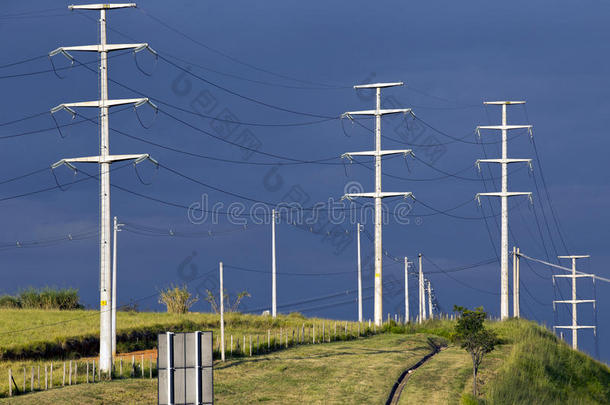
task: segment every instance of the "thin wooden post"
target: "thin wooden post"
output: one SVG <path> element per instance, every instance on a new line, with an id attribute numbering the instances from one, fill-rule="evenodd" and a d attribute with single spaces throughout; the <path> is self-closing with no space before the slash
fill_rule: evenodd
<path id="1" fill-rule="evenodd" d="M 315 324 L 313 324 L 312 341 L 314 345 L 315 343 Z"/>
<path id="2" fill-rule="evenodd" d="M 39 390 L 41 390 L 40 377 L 40 365 L 38 365 L 37 370 L 38 389 Z"/>
<path id="3" fill-rule="evenodd" d="M 243 335 L 243 339 L 242 352 L 245 357 L 246 354 L 246 339 L 245 335 Z"/>
<path id="4" fill-rule="evenodd" d="M 30 387 L 30 391 L 34 392 L 34 368 L 32 365 L 31 370 L 31 374 Z"/>
<path id="5" fill-rule="evenodd" d="M 259 344 L 259 336 L 257 335 L 256 353 L 257 354 L 259 354 L 260 345 Z"/>
<path id="6" fill-rule="evenodd" d="M 250 334 L 249 339 L 249 355 L 252 356 L 252 337 Z"/>
<path id="7" fill-rule="evenodd" d="M 232 358 L 233 348 L 233 335 L 230 335 L 230 355 Z"/>
<path id="8" fill-rule="evenodd" d="M 50 368 L 50 388 L 53 388 L 53 363 L 51 363 Z"/>
<path id="9" fill-rule="evenodd" d="M 101 368 L 99 364 L 99 359 L 98 362 L 98 369 L 97 367 L 98 373 L 98 382 L 101 382 Z"/>
<path id="10" fill-rule="evenodd" d="M 123 357 L 120 357 L 119 366 L 119 371 L 120 369 L 119 374 L 122 379 L 123 373 Z"/>
<path id="11" fill-rule="evenodd" d="M 268 350 L 270 350 L 270 331 L 268 328 Z"/>
<path id="12" fill-rule="evenodd" d="M 75 361 L 74 379 L 74 383 L 77 384 L 78 382 L 78 361 Z"/>
<path id="13" fill-rule="evenodd" d="M 131 377 L 135 377 L 135 355 L 132 355 L 131 370 Z"/>
<path id="14" fill-rule="evenodd" d="M 8 380 L 9 396 L 12 396 L 12 369 L 9 368 L 8 376 Z"/>
<path id="15" fill-rule="evenodd" d="M 292 333 L 292 344 L 294 347 L 295 343 L 295 331 L 293 328 Z"/>
<path id="16" fill-rule="evenodd" d="M 345 322 L 345 329 L 344 336 L 347 341 L 347 322 Z"/>
<path id="17" fill-rule="evenodd" d="M 141 377 L 144 378 L 144 355 L 141 355 Z"/>
<path id="18" fill-rule="evenodd" d="M 69 385 L 72 385 L 72 362 L 70 359 L 69 366 Z"/>
<path id="19" fill-rule="evenodd" d="M 149 378 L 152 379 L 152 355 L 150 355 L 149 358 Z"/>
<path id="20" fill-rule="evenodd" d="M 26 369 L 27 368 L 23 367 L 23 393 L 27 392 L 26 391 Z"/>
<path id="21" fill-rule="evenodd" d="M 63 365 L 63 371 L 62 386 L 65 386 L 66 368 L 66 365 L 64 360 Z"/>
<path id="22" fill-rule="evenodd" d="M 334 340 L 338 339 L 337 338 L 337 323 L 335 320 L 334 327 Z"/>
<path id="23" fill-rule="evenodd" d="M 48 377 L 47 366 L 45 363 L 45 370 L 44 368 L 45 374 L 45 390 L 48 390 Z"/>
<path id="24" fill-rule="evenodd" d="M 95 359 L 93 359 L 92 364 L 92 382 L 95 383 L 95 378 L 96 370 L 95 363 Z"/>
<path id="25" fill-rule="evenodd" d="M 321 342 L 324 343 L 325 341 L 325 322 L 323 322 L 322 327 L 322 335 Z"/>

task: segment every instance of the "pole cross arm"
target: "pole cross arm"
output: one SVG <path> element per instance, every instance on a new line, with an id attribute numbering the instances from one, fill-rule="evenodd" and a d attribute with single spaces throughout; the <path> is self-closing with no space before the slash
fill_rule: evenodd
<path id="1" fill-rule="evenodd" d="M 496 159 L 492 159 L 478 159 L 475 163 L 480 172 L 480 163 L 498 163 L 502 164 L 521 163 L 528 163 L 530 170 L 533 170 L 532 161 L 532 159 L 514 159 L 508 158 L 504 159 L 500 158 Z"/>
<path id="2" fill-rule="evenodd" d="M 481 204 L 480 199 L 481 196 L 485 196 L 506 197 L 511 197 L 524 195 L 528 196 L 531 203 L 533 203 L 532 194 L 531 192 L 487 192 L 483 193 L 478 193 L 475 195 L 475 199 L 476 199 L 479 205 Z"/>
<path id="3" fill-rule="evenodd" d="M 412 110 L 409 108 L 404 109 L 388 109 L 372 110 L 350 111 L 343 113 L 341 117 L 346 117 L 350 118 L 355 115 L 380 115 L 378 116 L 384 115 L 400 113 L 405 113 L 403 114 L 411 113 Z"/>
<path id="4" fill-rule="evenodd" d="M 573 278 L 590 277 L 595 278 L 595 274 L 592 274 L 580 273 L 578 274 L 573 275 L 571 274 L 562 274 L 552 275 L 553 278 L 557 277 L 562 278 Z"/>
<path id="5" fill-rule="evenodd" d="M 89 45 L 75 46 L 61 47 L 57 48 L 50 52 L 49 51 L 49 56 L 51 57 L 61 53 L 69 59 L 73 61 L 74 59 L 67 51 L 74 51 L 97 52 L 99 53 L 104 52 L 109 52 L 118 50 L 133 49 L 136 53 L 144 49 L 148 49 L 152 53 L 156 55 L 157 53 L 150 47 L 148 43 L 135 43 L 133 44 L 109 44 Z"/>
<path id="6" fill-rule="evenodd" d="M 106 108 L 121 105 L 130 104 L 134 104 L 134 107 L 138 107 L 145 104 L 148 104 L 156 110 L 158 107 L 147 98 L 136 98 L 132 99 L 100 100 L 91 101 L 68 103 L 64 103 L 54 107 L 50 110 L 52 114 L 64 109 L 71 113 L 72 115 L 76 115 L 76 112 L 71 107 L 85 107 Z"/>
<path id="7" fill-rule="evenodd" d="M 70 5 L 67 7 L 71 10 L 77 9 L 90 10 L 112 9 L 125 8 L 134 8 L 137 6 L 136 3 L 116 3 L 114 4 L 97 4 L 75 5 Z"/>
<path id="8" fill-rule="evenodd" d="M 558 325 L 556 326 L 554 326 L 554 328 L 573 329 L 596 329 L 596 326 L 577 325 L 578 326 L 564 325 L 566 326 Z"/>
<path id="9" fill-rule="evenodd" d="M 390 87 L 403 86 L 405 82 L 388 82 L 386 83 L 377 83 L 369 84 L 353 85 L 354 89 L 358 89 L 377 88 L 383 88 Z"/>
<path id="10" fill-rule="evenodd" d="M 533 127 L 532 125 L 485 125 L 481 126 L 477 126 L 477 131 L 482 130 L 480 129 L 499 130 L 505 130 L 524 129 L 528 129 L 530 130 L 530 132 Z"/>
<path id="11" fill-rule="evenodd" d="M 347 199 L 351 200 L 354 198 L 362 198 L 360 197 L 369 198 L 382 198 L 402 196 L 402 197 L 407 198 L 409 197 L 414 198 L 413 194 L 410 192 L 382 192 L 378 193 L 374 192 L 369 192 L 367 193 L 349 193 L 342 196 L 341 200 Z"/>
<path id="12" fill-rule="evenodd" d="M 409 155 L 414 156 L 414 155 L 411 149 L 407 149 L 403 150 L 387 150 L 376 152 L 378 151 L 373 151 L 351 152 L 345 153 L 341 155 L 341 158 L 347 158 L 351 160 L 353 156 L 381 156 L 395 154 L 402 154 L 405 156 Z"/>
<path id="13" fill-rule="evenodd" d="M 137 164 L 145 160 L 149 160 L 157 166 L 160 164 L 148 154 L 125 154 L 123 155 L 109 155 L 105 157 L 99 156 L 93 156 L 73 158 L 63 159 L 59 161 L 52 164 L 50 168 L 54 169 L 62 165 L 65 165 L 76 171 L 76 167 L 71 163 L 111 163 L 121 161 L 130 160 L 134 160 L 134 164 Z"/>
<path id="14" fill-rule="evenodd" d="M 570 304 L 589 303 L 595 303 L 595 300 L 554 300 L 553 303 L 563 303 Z"/>

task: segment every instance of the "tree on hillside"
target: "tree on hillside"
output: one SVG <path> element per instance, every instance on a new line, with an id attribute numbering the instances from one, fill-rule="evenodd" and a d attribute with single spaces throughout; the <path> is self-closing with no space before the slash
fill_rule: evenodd
<path id="1" fill-rule="evenodd" d="M 494 349 L 497 339 L 495 333 L 486 329 L 483 324 L 487 314 L 482 307 L 478 307 L 473 311 L 463 307 L 455 305 L 454 311 L 460 313 L 452 336 L 453 340 L 459 342 L 464 349 L 471 355 L 473 366 L 473 395 L 477 397 L 477 376 L 479 367 L 485 354 L 489 353 Z"/>
<path id="2" fill-rule="evenodd" d="M 225 312 L 237 312 L 240 304 L 243 299 L 251 297 L 250 293 L 246 290 L 238 293 L 232 305 L 230 305 L 229 295 L 225 291 L 223 295 L 224 300 L 229 306 L 225 308 Z M 210 303 L 213 313 L 220 313 L 220 301 L 216 299 L 215 294 L 208 289 L 206 292 L 207 295 L 205 300 Z"/>

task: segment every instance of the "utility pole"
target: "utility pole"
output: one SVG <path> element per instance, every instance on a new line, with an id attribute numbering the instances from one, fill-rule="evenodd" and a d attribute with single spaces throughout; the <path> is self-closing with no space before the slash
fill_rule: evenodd
<path id="1" fill-rule="evenodd" d="M 480 168 L 480 163 L 499 163 L 501 166 L 501 192 L 496 192 L 476 193 L 476 199 L 480 202 L 480 196 L 495 196 L 501 198 L 501 264 L 500 268 L 501 272 L 501 319 L 503 320 L 509 317 L 509 290 L 508 261 L 508 197 L 523 195 L 527 195 L 531 198 L 532 192 L 508 192 L 508 176 L 507 167 L 509 163 L 526 162 L 531 166 L 531 159 L 509 159 L 507 156 L 507 134 L 508 130 L 519 129 L 528 129 L 531 135 L 531 125 L 507 125 L 507 105 L 525 104 L 525 101 L 492 101 L 483 103 L 486 105 L 502 105 L 502 125 L 477 126 L 477 131 L 480 135 L 480 129 L 500 130 L 502 139 L 502 158 L 498 159 L 480 159 L 476 161 L 476 165 Z"/>
<path id="2" fill-rule="evenodd" d="M 274 208 L 272 211 L 272 317 L 276 319 L 276 235 L 276 230 L 275 232 L 276 224 L 276 212 Z"/>
<path id="3" fill-rule="evenodd" d="M 404 260 L 404 268 L 405 288 L 404 286 L 405 292 L 405 323 L 409 322 L 410 315 L 409 302 L 409 296 L 408 275 L 408 259 L 405 255 Z"/>
<path id="4" fill-rule="evenodd" d="M 225 359 L 225 345 L 224 322 L 224 298 L 223 275 L 223 264 L 221 261 L 219 264 L 220 290 L 220 320 L 221 342 L 221 359 L 224 363 Z"/>
<path id="5" fill-rule="evenodd" d="M 361 267 L 361 244 L 360 240 L 361 226 L 359 222 L 357 225 L 357 252 L 358 256 L 357 260 L 358 268 L 357 272 L 358 280 L 358 322 L 362 323 L 363 319 L 362 318 L 362 290 Z"/>
<path id="6" fill-rule="evenodd" d="M 425 318 L 425 306 L 424 301 L 425 299 L 424 294 L 423 279 L 422 256 L 421 252 L 418 256 L 419 262 L 418 287 L 419 285 L 419 323 L 422 323 Z"/>
<path id="7" fill-rule="evenodd" d="M 579 273 L 577 275 L 576 266 L 576 260 L 591 257 L 588 255 L 571 255 L 567 256 L 557 256 L 561 259 L 571 259 L 572 263 L 572 274 L 553 275 L 553 282 L 555 282 L 555 277 L 568 278 L 572 279 L 572 300 L 553 300 L 553 306 L 555 310 L 555 304 L 560 303 L 571 304 L 572 308 L 572 324 L 569 326 L 555 326 L 555 328 L 570 329 L 572 330 L 572 348 L 577 351 L 578 348 L 578 329 L 593 329 L 596 334 L 596 326 L 590 326 L 578 325 L 577 318 L 577 304 L 584 303 L 592 303 L 595 309 L 596 300 L 578 300 L 576 292 L 576 282 L 577 278 L 586 277 L 591 277 L 593 282 L 595 282 L 595 275 L 591 274 Z"/>
<path id="8" fill-rule="evenodd" d="M 381 88 L 403 86 L 403 82 L 396 82 L 392 83 L 381 83 L 358 85 L 354 86 L 355 89 L 376 89 L 376 110 L 353 111 L 342 114 L 351 119 L 355 115 L 369 115 L 375 117 L 375 150 L 371 151 L 346 153 L 341 156 L 351 159 L 355 156 L 375 156 L 375 191 L 367 193 L 353 193 L 345 194 L 342 198 L 356 198 L 360 197 L 373 198 L 375 202 L 375 247 L 374 312 L 374 321 L 377 326 L 381 326 L 383 321 L 382 282 L 382 210 L 381 201 L 383 198 L 399 196 L 406 197 L 412 197 L 412 193 L 408 192 L 382 192 L 381 181 L 382 172 L 381 167 L 382 157 L 386 155 L 397 154 L 412 154 L 412 150 L 381 150 L 381 118 L 383 115 L 399 113 L 409 113 L 412 109 L 381 109 Z"/>
<path id="9" fill-rule="evenodd" d="M 520 317 L 520 263 L 519 248 L 513 246 L 513 317 Z"/>
<path id="10" fill-rule="evenodd" d="M 432 302 L 431 288 L 431 284 L 430 280 L 427 280 L 427 284 L 428 302 L 428 314 L 430 319 L 433 319 Z"/>
<path id="11" fill-rule="evenodd" d="M 120 227 L 124 224 L 119 224 L 115 215 L 113 223 L 113 238 L 112 242 L 113 246 L 113 258 L 112 281 L 112 297 L 111 301 L 112 315 L 112 328 L 111 326 L 112 334 L 112 356 L 114 357 L 116 354 L 116 319 L 117 287 L 117 232 L 121 231 Z"/>
<path id="12" fill-rule="evenodd" d="M 135 52 L 145 49 L 153 52 L 146 43 L 134 44 L 106 44 L 106 11 L 110 9 L 129 8 L 136 7 L 136 3 L 125 3 L 121 4 L 103 4 L 73 5 L 69 6 L 69 10 L 100 10 L 100 43 L 96 45 L 61 47 L 49 53 L 51 57 L 59 53 L 74 61 L 68 51 L 79 51 L 96 52 L 100 54 L 100 100 L 62 104 L 50 110 L 52 114 L 64 109 L 76 116 L 74 107 L 88 107 L 99 108 L 100 142 L 100 155 L 67 159 L 63 159 L 53 164 L 52 169 L 64 164 L 76 171 L 72 163 L 99 163 L 100 189 L 100 354 L 99 366 L 101 372 L 110 373 L 112 368 L 112 330 L 111 301 L 110 239 L 110 166 L 113 162 L 129 160 L 135 160 L 135 164 L 147 159 L 157 163 L 147 154 L 109 155 L 109 130 L 108 109 L 114 106 L 132 104 L 137 107 L 146 103 L 151 104 L 147 98 L 108 100 L 108 74 L 107 53 L 113 51 L 131 49 Z"/>

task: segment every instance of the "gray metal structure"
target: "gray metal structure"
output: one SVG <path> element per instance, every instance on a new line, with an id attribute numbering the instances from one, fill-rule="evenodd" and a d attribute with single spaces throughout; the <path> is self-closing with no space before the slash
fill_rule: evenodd
<path id="1" fill-rule="evenodd" d="M 168 332 L 158 334 L 158 405 L 201 405 L 214 403 L 213 378 L 213 333 L 209 331 L 203 332 L 198 331 L 190 333 L 176 333 Z"/>

